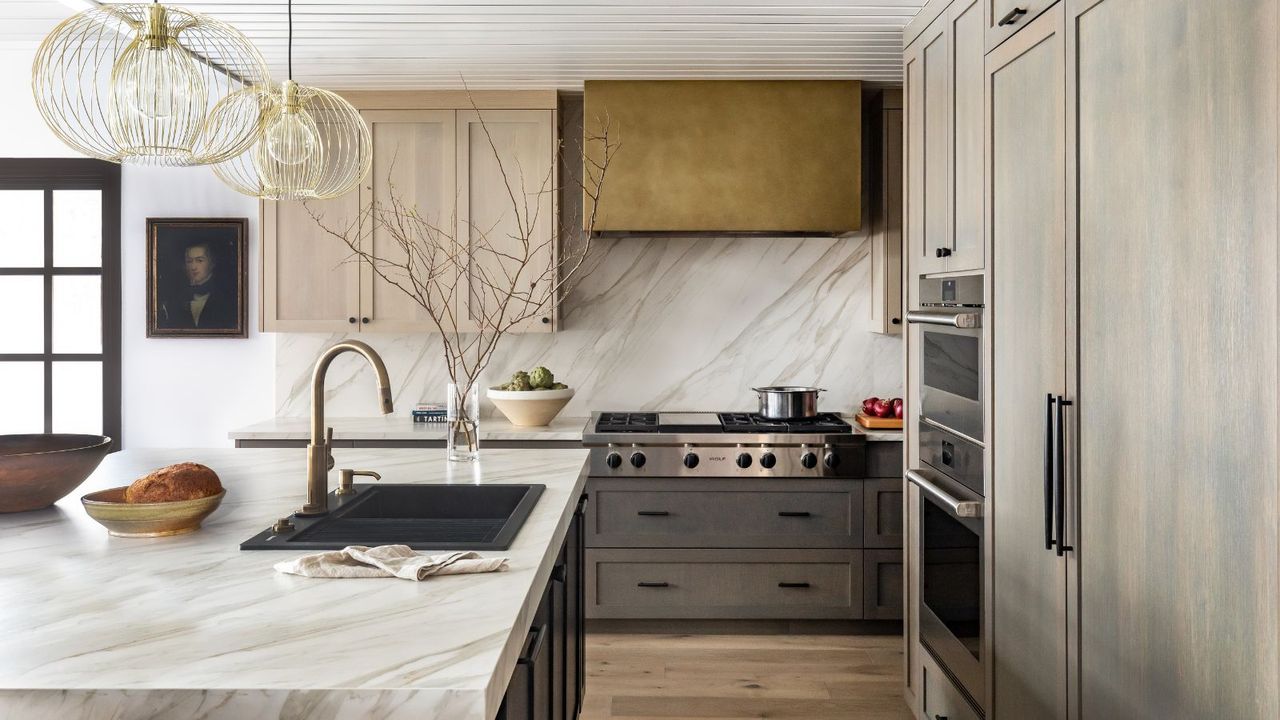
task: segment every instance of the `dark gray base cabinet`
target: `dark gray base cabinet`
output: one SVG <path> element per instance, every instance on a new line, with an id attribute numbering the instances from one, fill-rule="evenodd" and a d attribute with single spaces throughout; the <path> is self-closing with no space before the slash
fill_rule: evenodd
<path id="1" fill-rule="evenodd" d="M 580 712 L 585 684 L 584 552 L 583 511 L 584 497 L 580 502 L 530 628 L 496 720 L 575 720 Z"/>

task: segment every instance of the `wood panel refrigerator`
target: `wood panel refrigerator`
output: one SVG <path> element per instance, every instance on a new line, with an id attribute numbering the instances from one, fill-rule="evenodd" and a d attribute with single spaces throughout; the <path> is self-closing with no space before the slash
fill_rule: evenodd
<path id="1" fill-rule="evenodd" d="M 1280 168 L 1277 53 L 1280 22 L 1276 0 L 1063 0 L 987 55 L 988 222 L 992 268 L 992 480 L 993 659 L 990 718 L 1280 718 L 1277 504 L 1279 490 L 1277 298 L 1277 173 Z"/>

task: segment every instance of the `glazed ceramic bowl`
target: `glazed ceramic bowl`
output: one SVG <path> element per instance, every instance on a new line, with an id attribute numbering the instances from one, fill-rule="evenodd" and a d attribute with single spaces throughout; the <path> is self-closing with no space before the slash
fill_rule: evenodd
<path id="1" fill-rule="evenodd" d="M 487 396 L 509 421 L 515 426 L 546 426 L 553 420 L 574 395 L 574 389 L 515 391 L 507 391 L 489 387 Z"/>
<path id="2" fill-rule="evenodd" d="M 111 438 L 97 435 L 67 434 L 22 434 L 18 435 L 0 435 L 0 512 L 22 512 L 48 507 L 82 484 L 100 463 L 112 444 Z"/>
<path id="3" fill-rule="evenodd" d="M 150 503 L 128 503 L 124 501 L 125 486 L 86 494 L 81 500 L 88 515 L 104 526 L 111 535 L 121 537 L 155 537 L 175 535 L 193 532 L 200 527 L 203 520 L 219 506 L 225 494 L 225 489 L 214 495 L 190 500 Z"/>

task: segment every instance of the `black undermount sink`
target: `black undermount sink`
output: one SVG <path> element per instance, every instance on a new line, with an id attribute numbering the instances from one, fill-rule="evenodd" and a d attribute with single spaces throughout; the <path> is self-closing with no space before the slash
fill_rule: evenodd
<path id="1" fill-rule="evenodd" d="M 241 550 L 314 550 L 341 549 L 349 545 L 403 544 L 419 550 L 503 550 L 509 548 L 546 486 L 524 484 L 488 485 L 355 484 L 355 494 L 341 496 L 332 491 L 328 496 L 329 513 L 323 517 L 291 517 L 293 529 L 278 533 L 269 528 L 241 544 Z"/>

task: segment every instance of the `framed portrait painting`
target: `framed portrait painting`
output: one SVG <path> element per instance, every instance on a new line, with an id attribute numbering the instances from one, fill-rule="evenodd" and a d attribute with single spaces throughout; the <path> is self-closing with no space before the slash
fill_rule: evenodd
<path id="1" fill-rule="evenodd" d="M 147 223 L 147 337 L 247 337 L 246 308 L 247 287 L 246 254 L 247 218 L 214 219 L 148 218 Z"/>

